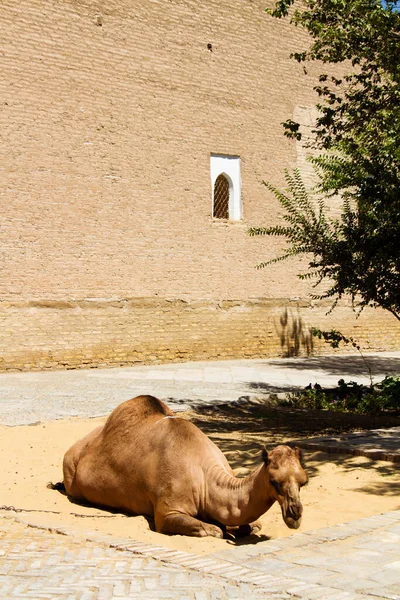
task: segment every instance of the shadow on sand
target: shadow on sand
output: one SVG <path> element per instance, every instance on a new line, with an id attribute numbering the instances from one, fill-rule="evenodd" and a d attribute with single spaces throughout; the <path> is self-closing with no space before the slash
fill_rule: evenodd
<path id="1" fill-rule="evenodd" d="M 279 444 L 288 443 L 292 446 L 296 446 L 296 440 L 319 435 L 331 435 L 358 430 L 400 426 L 400 416 L 385 416 L 355 415 L 326 411 L 292 409 L 259 405 L 238 406 L 225 406 L 216 411 L 211 409 L 203 408 L 191 415 L 191 420 L 219 446 L 238 476 L 245 476 L 261 463 L 261 450 L 265 444 L 268 450 Z M 322 463 L 339 461 L 341 466 L 349 472 L 356 468 L 362 468 L 374 470 L 382 476 L 387 477 L 398 475 L 398 466 L 389 462 L 385 464 L 369 459 L 362 463 L 354 464 L 355 457 L 351 455 L 325 454 L 327 453 L 304 450 L 306 467 L 310 478 L 318 475 Z M 381 489 L 377 492 L 388 495 L 400 494 L 400 482 L 389 481 L 359 490 L 367 493 L 376 494 L 375 487 L 379 485 Z"/>

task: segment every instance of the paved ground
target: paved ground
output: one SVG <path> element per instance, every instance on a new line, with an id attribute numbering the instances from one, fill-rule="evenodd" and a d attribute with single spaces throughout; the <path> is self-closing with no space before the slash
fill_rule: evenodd
<path id="1" fill-rule="evenodd" d="M 254 598 L 311 600 L 316 599 L 379 600 L 400 598 L 400 510 L 313 532 L 300 533 L 285 539 L 262 542 L 254 546 L 235 547 L 222 553 L 201 557 L 122 539 L 116 540 L 91 532 L 86 534 L 65 528 L 44 529 L 27 527 L 28 518 L 0 511 L 0 596 L 1 600 L 22 599 L 94 600 L 161 599 L 186 600 L 250 599 Z"/>
<path id="2" fill-rule="evenodd" d="M 282 540 L 263 541 L 256 545 L 237 547 L 204 558 L 121 539 L 117 540 L 91 532 L 85 534 L 66 528 L 40 528 L 29 523 L 29 514 L 0 510 L 0 600 L 20 598 L 75 600 L 140 599 L 169 598 L 176 600 L 212 600 L 235 598 L 276 598 L 372 600 L 385 599 L 400 600 L 400 510 L 313 532 L 299 533 Z M 241 361 L 226 361 L 222 363 L 201 363 L 105 370 L 35 373 L 12 373 L 0 375 L 0 423 L 11 426 L 72 416 L 94 416 L 106 414 L 120 402 L 139 393 L 151 393 L 165 399 L 175 410 L 201 402 L 216 403 L 236 401 L 240 398 L 278 393 L 317 382 L 324 386 L 335 385 L 339 377 L 368 382 L 363 361 L 356 356 L 302 359 Z M 378 379 L 386 374 L 400 372 L 400 352 L 368 356 L 373 375 Z M 382 433 L 381 437 L 389 437 L 393 446 L 399 448 L 399 430 L 393 427 L 392 434 Z M 353 436 L 353 445 L 360 449 L 369 443 L 367 436 Z M 350 440 L 330 439 L 337 447 Z M 373 434 L 375 446 L 379 432 Z"/>
<path id="3" fill-rule="evenodd" d="M 345 355 L 307 358 L 238 360 L 211 362 L 194 362 L 154 366 L 140 366 L 125 368 L 38 372 L 12 372 L 0 374 L 0 424 L 9 425 L 25 424 L 74 416 L 89 417 L 107 415 L 121 402 L 142 393 L 151 394 L 163 399 L 175 410 L 183 410 L 197 404 L 216 404 L 235 401 L 239 398 L 255 396 L 263 398 L 273 393 L 280 393 L 304 387 L 311 383 L 318 383 L 325 387 L 334 387 L 341 377 L 363 383 L 369 383 L 368 369 L 360 356 Z M 378 381 L 387 374 L 400 373 L 400 352 L 371 354 L 366 357 L 374 379 Z"/>

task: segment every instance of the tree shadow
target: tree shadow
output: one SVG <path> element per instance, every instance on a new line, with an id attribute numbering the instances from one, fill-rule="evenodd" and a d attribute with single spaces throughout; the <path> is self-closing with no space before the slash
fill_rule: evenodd
<path id="1" fill-rule="evenodd" d="M 264 405 L 249 405 L 240 406 L 223 406 L 218 408 L 200 407 L 190 415 L 192 421 L 207 435 L 213 440 L 226 456 L 232 468 L 237 476 L 245 476 L 255 469 L 261 462 L 261 451 L 264 445 L 270 450 L 275 446 L 284 443 L 296 447 L 296 441 L 323 435 L 335 435 L 357 431 L 400 425 L 400 416 L 368 415 L 354 415 L 328 411 L 293 409 L 285 407 L 275 407 Z M 338 462 L 348 471 L 356 468 L 352 462 L 354 455 L 346 455 L 319 453 L 314 450 L 304 450 L 305 466 L 310 478 L 318 476 L 320 463 L 329 461 Z M 369 459 L 360 468 L 373 469 L 385 477 L 398 472 L 398 466 L 388 462 L 385 466 Z"/>
<path id="2" fill-rule="evenodd" d="M 242 405 L 223 405 L 217 408 L 208 406 L 196 406 L 190 415 L 193 422 L 208 435 L 215 433 L 228 437 L 231 432 L 241 433 L 244 443 L 249 436 L 253 439 L 262 437 L 266 443 L 281 443 L 285 439 L 298 439 L 320 435 L 327 435 L 360 430 L 367 430 L 400 426 L 400 415 L 363 415 L 324 410 L 297 409 L 289 407 L 273 406 L 267 402 L 260 404 L 249 403 Z"/>
<path id="3" fill-rule="evenodd" d="M 367 486 L 363 486 L 359 488 L 355 488 L 354 491 L 358 491 L 374 495 L 382 495 L 398 497 L 400 498 L 400 482 L 388 482 L 390 481 L 381 483 L 377 482 L 371 484 Z"/>
<path id="4" fill-rule="evenodd" d="M 323 451 L 315 451 L 308 454 L 307 465 L 307 471 L 310 478 L 318 476 L 320 469 L 320 465 L 330 462 L 340 465 L 344 472 L 363 471 L 372 471 L 378 474 L 382 477 L 397 477 L 397 481 L 389 480 L 382 482 L 374 482 L 367 485 L 354 488 L 353 491 L 357 491 L 375 495 L 400 496 L 400 490 L 399 469 L 398 464 L 387 462 L 382 465 L 382 461 L 378 461 L 365 457 L 365 461 L 360 462 L 360 456 L 348 454 L 327 453 Z"/>
<path id="5" fill-rule="evenodd" d="M 368 369 L 366 365 L 370 368 L 372 376 L 398 375 L 400 372 L 400 358 L 394 357 L 365 356 L 365 358 L 355 355 L 350 355 L 327 356 L 300 358 L 298 360 L 290 359 L 269 360 L 268 364 L 278 368 L 287 369 L 291 369 L 299 371 L 323 372 L 332 375 L 337 375 L 341 378 L 347 376 L 363 375 L 368 376 Z"/>
<path id="6" fill-rule="evenodd" d="M 286 308 L 285 309 L 279 320 L 279 324 L 276 330 L 279 336 L 280 342 L 284 357 L 296 357 L 303 353 L 308 356 L 311 355 L 314 349 L 314 340 L 311 327 L 306 327 L 303 320 L 300 315 L 298 310 L 296 314 Z"/>
<path id="7" fill-rule="evenodd" d="M 287 392 L 299 390 L 299 386 L 287 385 L 286 386 L 283 384 L 278 386 L 263 382 L 250 382 L 246 385 L 248 385 L 251 391 L 255 390 L 259 391 L 268 395 L 271 394 L 276 394 L 283 391 Z"/>

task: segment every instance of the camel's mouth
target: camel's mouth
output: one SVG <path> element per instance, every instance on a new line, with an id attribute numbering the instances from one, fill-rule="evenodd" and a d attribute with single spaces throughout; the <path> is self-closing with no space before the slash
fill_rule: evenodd
<path id="1" fill-rule="evenodd" d="M 297 520 L 290 517 L 284 518 L 285 524 L 291 529 L 297 529 L 300 527 L 302 519 L 301 517 L 297 519 Z"/>
<path id="2" fill-rule="evenodd" d="M 281 507 L 282 515 L 284 521 L 287 526 L 291 529 L 298 529 L 301 524 L 303 508 L 301 504 L 294 504 L 287 506 L 284 503 Z"/>

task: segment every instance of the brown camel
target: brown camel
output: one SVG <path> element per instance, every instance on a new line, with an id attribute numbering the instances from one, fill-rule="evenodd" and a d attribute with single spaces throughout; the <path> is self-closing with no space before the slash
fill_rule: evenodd
<path id="1" fill-rule="evenodd" d="M 163 402 L 151 396 L 139 396 L 121 404 L 112 412 L 104 426 L 99 427 L 71 447 L 65 455 L 63 465 L 65 491 L 71 498 L 85 500 L 96 505 L 111 507 L 131 513 L 154 517 L 156 532 L 203 537 L 208 536 L 223 537 L 222 527 L 243 535 L 260 530 L 261 526 L 256 520 L 277 501 L 281 507 L 283 518 L 289 528 L 299 528 L 303 508 L 299 498 L 299 490 L 308 480 L 300 461 L 300 451 L 281 444 L 270 452 L 264 448 L 262 452 L 263 463 L 252 473 L 244 478 L 236 478 L 225 457 L 213 442 L 192 423 L 176 416 Z"/>

